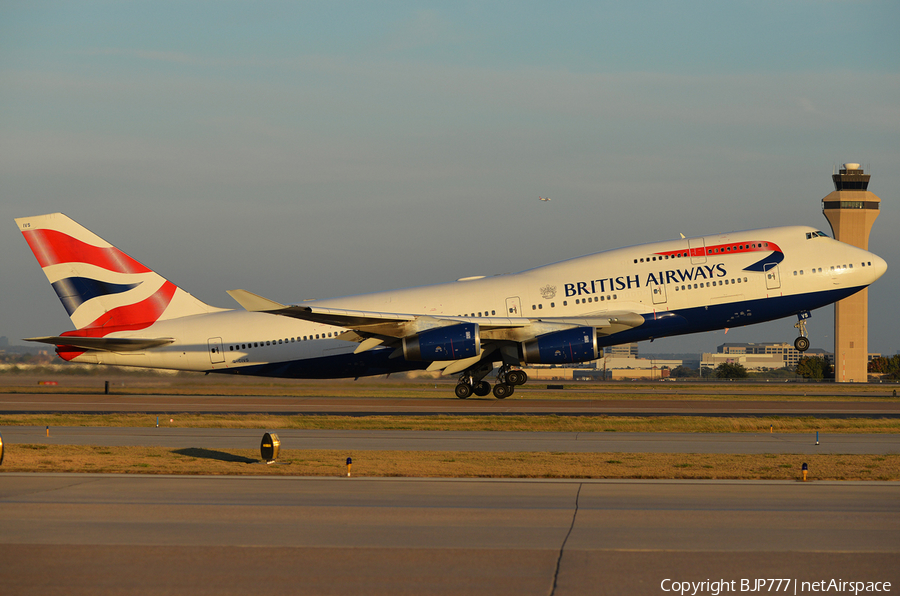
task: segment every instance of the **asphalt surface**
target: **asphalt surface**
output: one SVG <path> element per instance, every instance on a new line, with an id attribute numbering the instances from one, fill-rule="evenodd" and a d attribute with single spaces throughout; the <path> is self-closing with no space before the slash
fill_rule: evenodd
<path id="1" fill-rule="evenodd" d="M 705 416 L 755 416 L 798 415 L 836 418 L 847 417 L 900 417 L 900 400 L 890 397 L 873 398 L 868 401 L 815 401 L 739 400 L 730 401 L 691 399 L 622 399 L 606 400 L 578 399 L 517 399 L 515 394 L 504 400 L 489 398 L 472 398 L 461 400 L 448 396 L 421 398 L 360 397 L 280 397 L 245 395 L 238 396 L 192 395 L 118 395 L 98 393 L 75 394 L 34 394 L 0 393 L 0 414 L 62 412 L 106 413 L 139 412 L 157 415 L 167 415 L 180 412 L 225 413 L 378 415 L 567 415 L 649 416 L 670 415 Z"/>
<path id="2" fill-rule="evenodd" d="M 782 580 L 779 593 L 812 594 L 812 581 L 891 582 L 894 593 L 900 586 L 900 482 L 874 482 L 522 480 L 164 476 L 0 473 L 0 584 L 4 594 L 249 594 L 552 594 L 674 594 L 688 582 L 726 582 L 689 585 L 687 593 L 775 593 L 774 582 L 759 590 L 758 579 Z M 264 430 L 173 428 L 165 425 L 172 412 L 223 412 L 396 414 L 739 415 L 795 414 L 830 417 L 900 415 L 898 404 L 890 402 L 731 402 L 648 400 L 503 400 L 312 398 L 0 394 L 0 412 L 142 412 L 162 418 L 160 428 L 58 427 L 38 427 L 0 427 L 4 443 L 142 445 L 220 449 L 258 448 Z M 814 434 L 550 433 L 490 432 L 314 431 L 268 429 L 278 433 L 284 450 L 307 448 L 511 451 L 748 453 L 899 453 L 897 435 L 820 435 L 816 446 Z"/>
<path id="3" fill-rule="evenodd" d="M 256 478 L 84 475 L 0 474 L 0 583 L 7 594 L 391 594 L 487 594 L 492 595 L 667 594 L 673 582 L 725 580 L 738 592 L 742 582 L 765 578 L 789 580 L 789 594 L 805 582 L 836 580 L 900 583 L 900 492 L 896 483 L 843 483 L 663 481 L 501 481 L 493 480 Z"/>
<path id="4" fill-rule="evenodd" d="M 567 452 L 590 453 L 619 452 L 664 453 L 792 454 L 900 454 L 900 436 L 895 434 L 737 433 L 611 433 L 456 431 L 360 431 L 268 429 L 278 434 L 282 449 L 334 449 L 357 450 L 529 452 Z M 55 427 L 49 428 L 32 426 L 0 426 L 0 434 L 5 444 L 32 444 L 187 447 L 214 449 L 258 449 L 265 430 L 253 429 L 174 428 L 165 426 L 166 418 L 160 427 L 125 428 L 117 427 Z"/>

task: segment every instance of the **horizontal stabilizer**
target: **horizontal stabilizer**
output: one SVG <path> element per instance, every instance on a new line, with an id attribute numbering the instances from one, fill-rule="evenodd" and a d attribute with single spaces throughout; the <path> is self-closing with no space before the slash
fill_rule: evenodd
<path id="1" fill-rule="evenodd" d="M 60 346 L 69 346 L 91 350 L 97 350 L 115 352 L 124 352 L 137 351 L 169 344 L 174 342 L 174 338 L 114 338 L 67 336 L 50 336 L 46 337 L 25 338 L 25 341 L 37 342 Z"/>
<path id="2" fill-rule="evenodd" d="M 286 306 L 277 302 L 268 299 L 243 289 L 231 290 L 226 292 L 246 310 L 252 312 L 257 312 L 276 311 L 286 308 Z"/>

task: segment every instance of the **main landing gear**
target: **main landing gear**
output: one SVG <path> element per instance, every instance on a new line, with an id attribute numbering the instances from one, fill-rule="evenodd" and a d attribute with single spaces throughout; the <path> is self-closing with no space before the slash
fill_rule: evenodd
<path id="1" fill-rule="evenodd" d="M 794 346 L 799 352 L 805 352 L 810 346 L 810 342 L 807 336 L 806 323 L 806 319 L 811 317 L 810 311 L 804 311 L 798 314 L 798 322 L 793 326 L 799 330 L 800 336 L 795 339 Z"/>
<path id="2" fill-rule="evenodd" d="M 465 399 L 474 394 L 481 397 L 486 396 L 491 392 L 491 386 L 488 382 L 481 380 L 493 369 L 491 365 L 485 372 L 484 367 L 465 372 L 460 376 L 459 381 L 455 389 L 456 396 L 461 399 Z M 497 377 L 498 382 L 493 386 L 493 394 L 498 399 L 504 399 L 514 393 L 515 386 L 525 384 L 528 379 L 527 374 L 521 370 L 513 369 L 508 365 L 503 364 L 500 368 Z"/>

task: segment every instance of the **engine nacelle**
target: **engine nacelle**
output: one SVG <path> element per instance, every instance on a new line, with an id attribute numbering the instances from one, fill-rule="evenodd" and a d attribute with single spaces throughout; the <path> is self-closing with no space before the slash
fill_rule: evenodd
<path id="1" fill-rule="evenodd" d="M 527 363 L 534 364 L 563 364 L 587 361 L 597 359 L 599 354 L 598 350 L 596 329 L 592 327 L 580 327 L 546 334 L 522 343 L 523 360 Z"/>
<path id="2" fill-rule="evenodd" d="M 477 323 L 465 323 L 427 330 L 415 335 L 403 338 L 402 344 L 404 359 L 412 361 L 444 361 L 459 360 L 476 356 L 481 353 L 479 326 Z"/>

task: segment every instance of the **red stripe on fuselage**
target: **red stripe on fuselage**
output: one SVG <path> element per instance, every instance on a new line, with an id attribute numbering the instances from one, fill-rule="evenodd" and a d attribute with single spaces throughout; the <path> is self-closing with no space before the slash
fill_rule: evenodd
<path id="1" fill-rule="evenodd" d="M 724 244 L 656 253 L 657 255 L 674 257 L 676 256 L 689 257 L 697 257 L 758 252 L 782 252 L 778 245 L 772 242 L 758 241 L 729 243 Z"/>
<path id="2" fill-rule="evenodd" d="M 108 270 L 121 273 L 146 273 L 151 270 L 114 247 L 98 247 L 85 243 L 59 231 L 47 229 L 23 231 L 24 236 L 42 268 L 53 264 L 77 262 L 90 264 Z"/>

